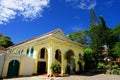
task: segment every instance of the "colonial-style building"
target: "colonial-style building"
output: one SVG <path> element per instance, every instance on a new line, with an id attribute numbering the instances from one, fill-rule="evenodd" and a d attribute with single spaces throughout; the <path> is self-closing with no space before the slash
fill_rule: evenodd
<path id="1" fill-rule="evenodd" d="M 48 73 L 46 74 L 51 75 L 52 73 L 51 68 L 50 68 L 52 63 L 55 63 L 60 64 L 61 68 L 61 74 L 66 73 L 66 68 L 68 63 L 70 66 L 71 70 L 70 72 L 80 71 L 78 70 L 80 69 L 78 63 L 80 54 L 82 57 L 83 55 L 83 51 L 85 47 L 85 46 L 78 43 L 72 41 L 68 39 L 67 38 L 64 33 L 63 33 L 61 29 L 57 29 L 41 36 L 35 37 L 28 40 L 20 43 L 10 47 L 9 48 L 8 54 L 4 55 L 4 62 L 1 74 L 2 77 L 16 76 L 20 76 L 36 74 L 41 74 Z M 84 62 L 82 61 L 81 60 L 81 65 L 84 66 Z M 67 60 L 65 57 L 67 53 Z M 81 68 L 83 69 L 82 66 Z"/>

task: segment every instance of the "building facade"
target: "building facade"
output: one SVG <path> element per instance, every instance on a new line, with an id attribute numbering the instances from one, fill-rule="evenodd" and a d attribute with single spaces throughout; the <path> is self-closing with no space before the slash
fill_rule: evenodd
<path id="1" fill-rule="evenodd" d="M 80 68 L 78 62 L 80 57 L 80 55 L 82 59 L 83 53 L 84 48 L 86 47 L 78 43 L 72 41 L 68 39 L 67 38 L 64 33 L 63 33 L 61 29 L 57 29 L 47 33 L 41 36 L 33 38 L 15 45 L 10 47 L 5 60 L 4 63 L 4 65 L 2 73 L 2 77 L 6 77 L 18 75 L 18 76 L 22 76 L 36 74 L 43 74 L 47 73 L 48 76 L 53 74 L 52 73 L 51 68 L 50 68 L 52 63 L 56 63 L 60 65 L 61 67 L 61 72 L 62 74 L 66 73 L 66 68 L 68 63 L 70 65 L 71 71 L 69 72 L 75 72 L 80 70 Z M 81 69 L 83 69 L 84 63 L 81 59 L 81 65 L 82 65 Z M 11 73 L 14 71 L 15 74 L 11 74 L 13 75 L 9 74 Z M 67 53 L 67 60 L 65 57 Z M 12 67 L 15 67 L 13 70 Z"/>

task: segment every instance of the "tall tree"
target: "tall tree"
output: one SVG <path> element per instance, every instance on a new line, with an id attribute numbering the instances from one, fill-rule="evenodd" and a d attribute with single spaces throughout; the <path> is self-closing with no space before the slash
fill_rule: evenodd
<path id="1" fill-rule="evenodd" d="M 99 24 L 91 24 L 90 28 L 89 32 L 90 30 L 91 43 L 91 48 L 92 48 L 94 53 L 96 54 L 101 50 L 102 46 L 101 42 L 103 41 L 100 41 L 102 36 L 101 33 L 101 25 Z"/>
<path id="2" fill-rule="evenodd" d="M 91 8 L 90 11 L 90 24 L 95 24 L 100 23 L 100 20 L 99 19 L 96 15 L 93 8 Z"/>
<path id="3" fill-rule="evenodd" d="M 10 38 L 11 37 L 8 37 L 3 35 L 1 36 L 0 37 L 0 46 L 7 48 L 8 47 L 13 45 L 13 43 Z"/>
<path id="4" fill-rule="evenodd" d="M 91 43 L 91 47 L 93 50 L 95 54 L 97 54 L 101 53 L 102 49 L 103 51 L 103 46 L 106 45 L 107 45 L 107 39 L 110 32 L 110 30 L 106 25 L 104 18 L 101 16 L 99 18 L 101 22 L 100 23 L 92 24 L 90 26 L 89 33 L 90 31 Z"/>
<path id="5" fill-rule="evenodd" d="M 110 31 L 111 29 L 107 27 L 106 23 L 103 17 L 101 16 L 99 17 L 101 21 L 101 25 L 100 23 L 101 27 L 101 39 L 102 45 L 104 45 L 108 46 L 108 42 L 107 41 L 109 40 L 107 40 L 110 34 Z"/>
<path id="6" fill-rule="evenodd" d="M 100 22 L 93 24 L 90 25 L 89 34 L 90 32 L 91 42 L 91 47 L 93 51 L 94 55 L 93 55 L 95 59 L 96 63 L 95 61 L 95 66 L 97 69 L 97 66 L 98 60 L 103 50 L 103 46 L 106 45 L 107 45 L 107 40 L 106 39 L 108 38 L 109 32 L 110 32 L 108 27 L 107 27 L 104 19 L 101 15 L 100 18 L 99 16 Z"/>

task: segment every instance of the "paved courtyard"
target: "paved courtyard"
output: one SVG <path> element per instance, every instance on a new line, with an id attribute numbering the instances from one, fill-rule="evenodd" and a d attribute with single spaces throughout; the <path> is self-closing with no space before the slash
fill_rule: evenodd
<path id="1" fill-rule="evenodd" d="M 24 77 L 15 78 L 5 79 L 2 80 L 120 80 L 120 75 L 107 75 L 103 74 L 100 74 L 91 76 L 77 75 L 72 75 L 65 77 L 55 77 L 49 78 L 42 76 L 38 76 Z"/>

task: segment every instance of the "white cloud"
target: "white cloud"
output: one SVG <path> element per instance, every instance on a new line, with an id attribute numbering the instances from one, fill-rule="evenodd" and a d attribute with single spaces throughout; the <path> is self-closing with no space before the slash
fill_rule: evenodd
<path id="1" fill-rule="evenodd" d="M 39 17 L 42 16 L 41 14 L 43 10 L 43 8 L 48 6 L 49 2 L 49 0 L 0 0 L 0 24 L 3 24 L 9 22 L 9 20 L 13 19 L 17 16 L 23 16 L 25 18 L 29 18 L 33 19 L 39 16 Z"/>
<path id="2" fill-rule="evenodd" d="M 94 8 L 96 5 L 96 0 L 64 0 L 68 3 L 69 3 L 74 7 L 82 9 L 87 9 Z"/>

